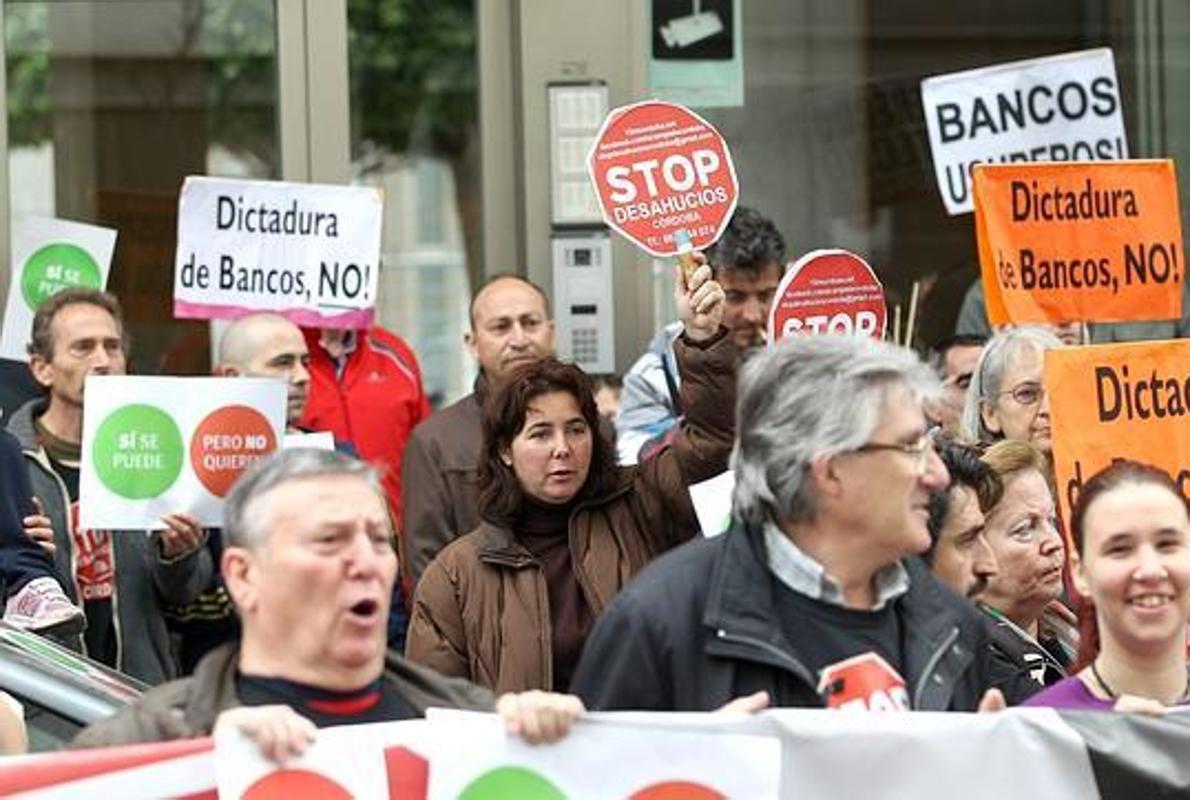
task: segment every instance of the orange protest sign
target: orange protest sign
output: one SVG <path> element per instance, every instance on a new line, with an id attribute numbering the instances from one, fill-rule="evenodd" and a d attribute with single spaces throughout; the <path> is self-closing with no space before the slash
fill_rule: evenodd
<path id="1" fill-rule="evenodd" d="M 1046 352 L 1044 380 L 1050 403 L 1054 463 L 1062 517 L 1067 520 L 1083 483 L 1115 459 L 1126 458 L 1152 464 L 1166 470 L 1176 479 L 1184 494 L 1190 490 L 1190 340 L 1168 341 L 1058 348 Z"/>
<path id="2" fill-rule="evenodd" d="M 1111 162 L 1021 163 L 976 166 L 973 175 L 976 228 L 981 271 L 989 319 L 993 325 L 1016 323 L 1115 322 L 1180 318 L 1185 265 L 1175 171 L 1171 160 L 1136 160 Z"/>

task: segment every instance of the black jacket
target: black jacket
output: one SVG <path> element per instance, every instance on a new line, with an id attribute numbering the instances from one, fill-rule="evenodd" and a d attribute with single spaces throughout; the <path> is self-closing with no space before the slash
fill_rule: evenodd
<path id="1" fill-rule="evenodd" d="M 1021 704 L 1030 697 L 1065 677 L 1068 665 L 1061 655 L 1061 648 L 1049 637 L 1043 636 L 1040 642 L 1028 640 L 1013 630 L 1012 626 L 985 612 L 990 644 L 992 685 L 1002 691 L 1009 706 Z"/>
<path id="2" fill-rule="evenodd" d="M 689 543 L 657 559 L 620 593 L 598 622 L 586 645 L 571 688 L 593 710 L 625 709 L 695 711 L 712 710 L 734 698 L 762 690 L 768 691 L 773 707 L 816 707 L 824 705 L 816 691 L 818 679 L 799 659 L 799 643 L 786 641 L 772 599 L 773 585 L 762 533 L 736 526 L 719 537 Z M 903 670 L 913 709 L 974 711 L 989 685 L 987 629 L 976 609 L 937 581 L 917 559 L 906 559 L 912 587 L 895 601 L 903 628 Z"/>

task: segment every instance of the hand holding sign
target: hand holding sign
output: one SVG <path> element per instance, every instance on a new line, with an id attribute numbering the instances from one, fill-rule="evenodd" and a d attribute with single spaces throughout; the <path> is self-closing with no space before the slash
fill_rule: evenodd
<path id="1" fill-rule="evenodd" d="M 676 104 L 648 101 L 612 110 L 602 125 L 587 159 L 588 171 L 607 224 L 656 257 L 679 254 L 683 237 L 695 248 L 705 248 L 716 241 L 726 228 L 735 209 L 739 187 L 731 157 L 723 137 L 713 126 L 690 110 Z"/>
<path id="2" fill-rule="evenodd" d="M 263 757 L 279 764 L 302 755 L 314 741 L 317 734 L 317 727 L 309 720 L 285 705 L 270 705 L 255 707 L 238 707 L 221 713 L 217 719 L 214 731 L 215 736 L 222 737 L 227 729 L 235 729 L 257 745 Z"/>
<path id="3" fill-rule="evenodd" d="M 718 331 L 723 319 L 725 295 L 721 285 L 712 278 L 712 271 L 701 253 L 694 256 L 699 265 L 688 281 L 684 268 L 680 264 L 675 267 L 675 297 L 679 318 L 683 323 L 686 335 L 691 341 L 698 342 L 709 340 Z"/>
<path id="4" fill-rule="evenodd" d="M 181 557 L 198 549 L 204 542 L 202 526 L 192 515 L 180 512 L 176 512 L 162 515 L 161 520 L 167 525 L 160 535 L 161 555 L 167 560 Z"/>

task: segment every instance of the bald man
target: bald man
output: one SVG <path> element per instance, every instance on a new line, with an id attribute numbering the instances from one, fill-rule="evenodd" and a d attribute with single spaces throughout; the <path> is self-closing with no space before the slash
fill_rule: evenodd
<path id="1" fill-rule="evenodd" d="M 257 313 L 237 319 L 227 328 L 220 342 L 218 363 L 213 374 L 220 376 L 267 377 L 285 380 L 288 388 L 287 415 L 287 428 L 296 429 L 307 404 L 310 378 L 309 368 L 310 356 L 304 336 L 296 325 L 280 315 L 269 313 Z"/>
<path id="2" fill-rule="evenodd" d="M 470 329 L 464 333 L 464 343 L 480 368 L 473 393 L 432 415 L 415 429 L 404 453 L 403 491 L 405 557 L 400 566 L 412 585 L 439 550 L 479 525 L 477 469 L 483 439 L 480 422 L 482 401 L 490 384 L 523 362 L 554 354 L 554 326 L 545 290 L 521 275 L 498 273 L 480 285 L 474 293 L 470 310 Z"/>
<path id="3" fill-rule="evenodd" d="M 225 331 L 220 341 L 214 375 L 225 377 L 264 377 L 285 380 L 288 389 L 286 426 L 292 431 L 296 428 L 307 404 L 310 376 L 308 371 L 309 353 L 302 332 L 296 325 L 280 315 L 269 313 L 256 313 L 235 320 Z M 239 635 L 239 626 L 221 576 L 216 574 L 195 602 L 184 606 L 165 606 L 164 612 L 169 628 L 178 638 L 178 657 L 183 674 L 189 674 L 205 652 Z M 219 563 L 223 547 L 221 531 L 212 528 L 208 532 L 207 545 L 215 564 Z"/>

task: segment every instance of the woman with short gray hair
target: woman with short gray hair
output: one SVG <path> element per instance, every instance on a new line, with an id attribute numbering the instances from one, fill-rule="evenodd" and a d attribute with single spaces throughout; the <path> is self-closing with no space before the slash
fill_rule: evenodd
<path id="1" fill-rule="evenodd" d="M 998 332 L 986 345 L 970 384 L 960 425 L 961 436 L 974 443 L 985 445 L 1004 439 L 1029 442 L 1049 457 L 1052 449 L 1049 403 L 1043 384 L 1044 353 L 1049 349 L 1062 346 L 1062 341 L 1050 330 L 1037 326 L 1023 326 Z"/>

